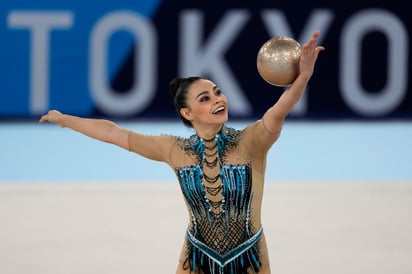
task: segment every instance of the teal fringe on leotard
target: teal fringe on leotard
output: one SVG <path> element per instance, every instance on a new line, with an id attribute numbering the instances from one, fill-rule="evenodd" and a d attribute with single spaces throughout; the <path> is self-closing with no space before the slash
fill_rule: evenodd
<path id="1" fill-rule="evenodd" d="M 202 162 L 204 158 L 205 145 L 202 139 L 195 135 L 181 141 L 181 145 L 187 153 L 196 156 L 199 164 L 178 168 L 176 172 L 182 191 L 192 216 L 191 224 L 187 231 L 188 245 L 186 267 L 195 273 L 216 274 L 246 274 L 248 270 L 257 273 L 261 267 L 259 247 L 259 240 L 262 234 L 262 228 L 255 230 L 250 219 L 250 215 L 252 195 L 252 170 L 250 165 L 246 164 L 233 165 L 224 163 L 225 155 L 235 148 L 238 143 L 239 131 L 225 127 L 216 137 L 220 167 L 221 191 L 218 193 L 222 194 L 220 205 L 222 210 L 217 213 L 211 209 L 212 205 L 207 196 L 203 182 L 204 176 L 202 166 Z"/>

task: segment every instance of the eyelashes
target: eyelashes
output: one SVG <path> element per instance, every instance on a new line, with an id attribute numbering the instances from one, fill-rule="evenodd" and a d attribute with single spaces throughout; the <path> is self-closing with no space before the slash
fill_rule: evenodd
<path id="1" fill-rule="evenodd" d="M 205 94 L 203 96 L 199 97 L 198 101 L 201 102 L 206 102 L 210 100 L 211 96 L 210 97 L 209 92 L 204 92 Z M 215 96 L 219 96 L 223 95 L 223 94 L 222 90 L 218 89 L 217 88 L 214 92 Z"/>

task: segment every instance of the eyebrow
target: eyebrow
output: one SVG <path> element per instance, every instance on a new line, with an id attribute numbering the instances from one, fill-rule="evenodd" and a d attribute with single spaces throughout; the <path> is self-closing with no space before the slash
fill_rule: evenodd
<path id="1" fill-rule="evenodd" d="M 205 94 L 206 94 L 210 92 L 206 90 L 201 92 L 196 96 L 196 99 Z M 213 87 L 213 91 L 217 90 L 218 88 L 219 87 L 215 86 Z"/>

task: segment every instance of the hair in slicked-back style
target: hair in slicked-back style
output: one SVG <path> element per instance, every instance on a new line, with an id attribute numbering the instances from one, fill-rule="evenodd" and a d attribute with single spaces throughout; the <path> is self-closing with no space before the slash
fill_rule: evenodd
<path id="1" fill-rule="evenodd" d="M 176 109 L 182 121 L 185 125 L 189 127 L 193 127 L 192 123 L 181 115 L 180 110 L 187 107 L 187 94 L 188 90 L 192 84 L 196 81 L 203 79 L 207 79 L 206 78 L 199 76 L 194 76 L 192 77 L 188 77 L 184 78 L 180 77 L 177 77 L 172 80 L 169 85 L 170 92 L 172 96 L 174 103 Z"/>

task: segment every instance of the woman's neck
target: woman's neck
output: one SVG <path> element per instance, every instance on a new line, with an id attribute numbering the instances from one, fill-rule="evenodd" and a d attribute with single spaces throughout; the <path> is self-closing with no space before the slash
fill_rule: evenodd
<path id="1" fill-rule="evenodd" d="M 223 126 L 224 125 L 219 125 L 215 126 L 210 126 L 202 128 L 195 128 L 195 129 L 197 136 L 203 139 L 208 140 L 215 138 L 216 134 L 220 132 L 222 130 Z"/>

